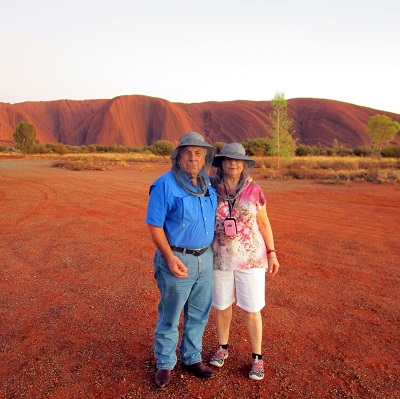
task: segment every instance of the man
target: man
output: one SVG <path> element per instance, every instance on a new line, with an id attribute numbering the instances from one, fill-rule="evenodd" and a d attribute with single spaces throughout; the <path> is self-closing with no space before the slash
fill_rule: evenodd
<path id="1" fill-rule="evenodd" d="M 179 349 L 183 367 L 193 374 L 201 378 L 210 378 L 214 374 L 202 361 L 201 354 L 203 333 L 207 323 L 212 302 L 213 288 L 213 257 L 210 245 L 213 239 L 217 196 L 206 172 L 212 161 L 215 151 L 214 147 L 206 143 L 200 133 L 190 132 L 181 137 L 176 148 L 171 156 L 172 164 L 171 170 L 160 177 L 151 186 L 146 221 L 156 248 L 154 259 L 154 274 L 161 296 L 158 308 L 158 317 L 154 337 L 154 353 L 157 360 L 157 369 L 155 381 L 158 388 L 164 388 L 169 385 L 172 371 L 177 361 L 176 349 L 179 337 L 178 328 L 181 312 L 184 311 L 181 343 Z"/>

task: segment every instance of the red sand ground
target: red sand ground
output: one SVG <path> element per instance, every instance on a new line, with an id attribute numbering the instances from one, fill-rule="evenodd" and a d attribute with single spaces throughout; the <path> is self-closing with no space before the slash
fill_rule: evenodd
<path id="1" fill-rule="evenodd" d="M 342 185 L 325 185 L 315 181 L 266 181 L 257 170 L 252 176 L 264 189 L 282 268 L 276 278 L 267 281 L 267 307 L 263 310 L 266 377 L 260 383 L 246 378 L 250 362 L 249 346 L 240 313 L 236 308 L 232 329 L 230 357 L 213 379 L 204 381 L 188 374 L 177 364 L 170 387 L 164 391 L 157 391 L 153 383 L 155 368 L 152 350 L 152 335 L 155 324 L 158 293 L 152 274 L 153 247 L 144 221 L 149 184 L 167 169 L 169 165 L 137 164 L 101 172 L 76 172 L 51 167 L 51 160 L 0 160 L 0 282 L 0 398 L 266 398 L 316 399 L 331 398 L 400 398 L 399 343 L 400 186 L 363 183 L 346 183 Z M 205 359 L 209 359 L 217 345 L 213 311 L 203 342 Z"/>

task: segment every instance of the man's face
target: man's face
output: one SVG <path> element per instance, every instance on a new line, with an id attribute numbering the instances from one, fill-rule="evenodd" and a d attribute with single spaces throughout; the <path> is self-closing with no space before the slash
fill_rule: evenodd
<path id="1" fill-rule="evenodd" d="M 182 170 L 188 175 L 193 178 L 197 177 L 199 172 L 205 163 L 205 158 L 206 152 L 203 147 L 195 146 L 185 146 L 180 150 L 179 164 Z"/>

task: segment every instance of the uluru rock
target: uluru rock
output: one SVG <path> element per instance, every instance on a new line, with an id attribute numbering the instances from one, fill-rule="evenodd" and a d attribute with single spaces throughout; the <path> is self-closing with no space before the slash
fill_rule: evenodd
<path id="1" fill-rule="evenodd" d="M 183 133 L 194 131 L 204 134 L 209 142 L 241 142 L 250 138 L 270 137 L 270 114 L 272 110 L 271 101 L 247 101 L 241 100 L 224 102 L 182 103 L 173 103 L 163 99 L 139 95 L 127 95 L 113 98 L 78 101 L 68 100 L 17 103 L 17 104 L 0 103 L 0 141 L 12 141 L 15 129 L 19 122 L 26 121 L 35 125 L 38 139 L 43 143 L 52 143 L 59 142 L 72 145 L 104 144 L 109 145 L 118 144 L 136 147 L 150 145 L 161 138 L 176 143 Z M 400 123 L 400 115 L 333 100 L 298 98 L 288 100 L 288 114 L 293 120 L 293 134 L 300 144 L 313 145 L 319 143 L 325 147 L 331 147 L 334 139 L 348 148 L 372 144 L 366 132 L 366 126 L 370 117 L 377 114 L 385 114 Z M 399 133 L 392 144 L 400 144 Z"/>

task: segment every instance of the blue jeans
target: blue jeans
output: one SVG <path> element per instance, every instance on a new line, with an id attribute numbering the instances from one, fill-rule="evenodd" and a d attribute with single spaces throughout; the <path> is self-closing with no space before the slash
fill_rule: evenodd
<path id="1" fill-rule="evenodd" d="M 176 350 L 179 338 L 178 325 L 183 308 L 184 313 L 180 351 L 181 361 L 188 366 L 201 361 L 202 339 L 205 327 L 207 323 L 212 302 L 214 280 L 213 279 L 213 255 L 210 248 L 205 253 L 197 257 L 192 255 L 175 253 L 188 268 L 188 278 L 178 278 L 172 274 L 162 254 L 157 249 L 154 258 L 154 274 L 161 296 L 158 308 L 158 316 L 156 328 L 154 334 L 154 353 L 157 360 L 157 368 L 172 370 L 176 364 L 177 360 Z"/>

